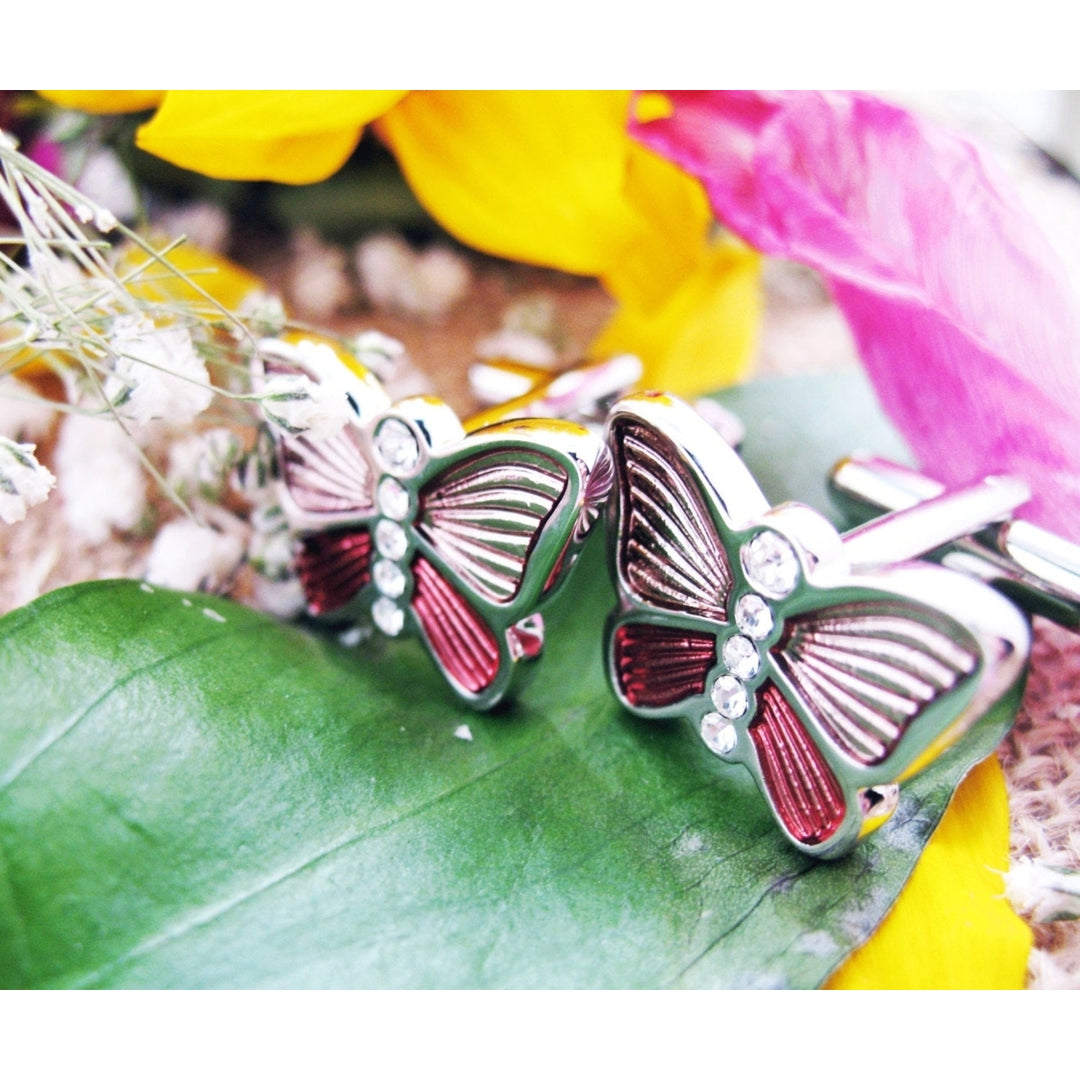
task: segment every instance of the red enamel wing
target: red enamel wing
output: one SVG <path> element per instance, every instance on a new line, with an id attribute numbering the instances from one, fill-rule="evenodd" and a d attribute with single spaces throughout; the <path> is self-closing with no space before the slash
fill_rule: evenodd
<path id="1" fill-rule="evenodd" d="M 504 696 L 518 662 L 537 659 L 543 644 L 543 619 L 536 612 L 568 574 L 610 490 L 611 468 L 601 440 L 582 426 L 558 420 L 511 420 L 467 434 L 449 406 L 432 397 L 409 398 L 393 406 L 375 379 L 339 375 L 356 418 L 332 437 L 315 442 L 304 436 L 278 436 L 283 505 L 296 535 L 295 562 L 310 614 L 333 621 L 371 623 L 387 636 L 419 635 L 455 692 L 476 708 L 489 708 Z M 268 375 L 284 370 L 273 359 L 266 360 Z"/>
<path id="2" fill-rule="evenodd" d="M 686 716 L 697 726 L 704 742 L 720 759 L 749 769 L 788 840 L 807 853 L 826 858 L 840 856 L 895 809 L 899 780 L 925 766 L 1011 688 L 1023 674 L 1029 643 L 1028 625 L 1012 605 L 981 582 L 929 564 L 911 562 L 871 567 L 851 567 L 842 538 L 825 519 L 806 507 L 790 504 L 772 510 L 738 456 L 685 404 L 660 394 L 626 397 L 612 411 L 605 431 L 614 466 L 616 495 L 612 500 L 611 552 L 620 606 L 607 625 L 606 651 L 609 679 L 625 707 L 646 717 Z"/>

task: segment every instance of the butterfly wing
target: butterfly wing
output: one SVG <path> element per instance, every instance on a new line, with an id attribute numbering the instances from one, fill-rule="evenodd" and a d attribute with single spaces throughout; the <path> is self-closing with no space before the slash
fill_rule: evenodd
<path id="1" fill-rule="evenodd" d="M 569 479 L 567 466 L 549 453 L 536 447 L 492 444 L 452 463 L 422 489 L 415 529 L 444 563 L 452 567 L 472 592 L 493 604 L 508 604 L 520 593 L 540 536 L 565 493 Z"/>
<path id="2" fill-rule="evenodd" d="M 303 589 L 308 613 L 315 616 L 329 616 L 344 609 L 371 580 L 371 560 L 372 540 L 370 532 L 367 528 L 346 528 L 308 534 L 297 539 L 293 561 Z"/>
<path id="3" fill-rule="evenodd" d="M 360 444 L 359 435 L 351 428 L 345 428 L 339 434 L 318 442 L 311 442 L 306 438 L 285 436 L 278 439 L 280 471 L 289 503 L 290 517 L 303 527 L 328 527 L 371 514 L 373 503 L 373 472 Z"/>
<path id="4" fill-rule="evenodd" d="M 735 575 L 727 553 L 732 534 L 729 512 L 747 514 L 768 508 L 753 482 L 735 484 L 734 503 L 724 504 L 707 479 L 694 450 L 711 457 L 716 436 L 682 404 L 660 395 L 639 395 L 617 404 L 609 420 L 607 436 L 615 478 L 611 535 L 613 570 L 623 613 L 608 626 L 608 671 L 616 693 L 628 707 L 646 715 L 680 715 L 707 699 L 709 675 L 717 667 L 719 631 L 728 623 L 727 606 Z M 720 461 L 746 473 L 739 459 L 724 445 L 719 446 Z"/>
<path id="5" fill-rule="evenodd" d="M 420 555 L 413 560 L 412 569 L 415 583 L 412 608 L 423 635 L 449 681 L 462 695 L 482 697 L 491 690 L 498 678 L 501 660 L 499 642 L 492 629 L 458 590 L 454 588 L 431 562 Z"/>
<path id="6" fill-rule="evenodd" d="M 297 374 L 299 369 L 317 382 L 333 375 L 356 412 L 357 420 L 329 438 L 314 441 L 305 436 L 274 433 L 281 481 L 280 500 L 297 538 L 294 558 L 309 613 L 317 616 L 347 614 L 347 606 L 370 580 L 372 542 L 368 523 L 373 513 L 373 470 L 364 449 L 359 425 L 360 417 L 386 406 L 386 397 L 370 378 L 353 377 L 346 369 L 330 372 L 323 367 L 304 364 L 304 354 L 283 343 L 265 343 L 263 350 L 263 367 L 267 376 Z"/>
<path id="7" fill-rule="evenodd" d="M 578 555 L 605 495 L 603 444 L 582 426 L 559 421 L 519 420 L 496 425 L 471 434 L 449 452 L 433 456 L 429 474 L 420 483 L 414 527 L 415 554 L 411 566 L 415 588 L 411 607 L 422 635 L 451 683 L 478 708 L 494 704 L 504 693 L 516 661 L 538 655 L 543 625 L 533 613 L 566 575 Z"/>
<path id="8" fill-rule="evenodd" d="M 830 741 L 845 758 L 863 767 L 877 766 L 891 758 L 907 732 L 926 712 L 965 692 L 980 667 L 980 650 L 974 638 L 960 623 L 939 611 L 900 596 L 882 597 L 837 603 L 787 618 L 783 640 L 772 650 L 772 660 L 792 693 L 805 703 Z"/>
<path id="9" fill-rule="evenodd" d="M 624 702 L 636 711 L 662 714 L 671 709 L 682 711 L 689 701 L 703 697 L 708 691 L 708 676 L 717 663 L 717 636 L 702 627 L 686 627 L 634 618 L 619 623 L 610 637 L 610 667 L 613 685 Z"/>

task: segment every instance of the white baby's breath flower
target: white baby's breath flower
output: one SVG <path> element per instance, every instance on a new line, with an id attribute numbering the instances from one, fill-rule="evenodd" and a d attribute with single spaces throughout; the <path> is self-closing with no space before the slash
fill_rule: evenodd
<path id="1" fill-rule="evenodd" d="M 219 498 L 225 487 L 231 472 L 242 456 L 242 446 L 239 437 L 227 428 L 215 428 L 176 441 L 170 446 L 167 480 L 182 497 L 197 495 L 207 499 Z"/>
<path id="2" fill-rule="evenodd" d="M 51 403 L 39 397 L 25 381 L 11 377 L 0 378 L 0 435 L 17 440 L 21 438 L 35 440 L 45 437 L 56 419 L 58 413 Z"/>
<path id="3" fill-rule="evenodd" d="M 359 362 L 381 380 L 385 381 L 393 377 L 401 366 L 408 361 L 406 351 L 402 342 L 377 330 L 366 330 L 357 335 L 352 344 L 352 348 Z"/>
<path id="4" fill-rule="evenodd" d="M 228 244 L 230 231 L 230 219 L 226 210 L 219 205 L 205 201 L 194 201 L 171 207 L 155 214 L 155 226 L 168 236 L 173 237 L 184 236 L 192 243 L 209 252 L 222 252 Z"/>
<path id="5" fill-rule="evenodd" d="M 77 414 L 67 416 L 61 427 L 55 457 L 59 491 L 62 496 L 64 516 L 73 532 L 93 544 L 108 538 L 111 528 L 127 531 L 135 527 L 146 512 L 145 477 L 135 444 L 119 425 L 109 419 Z"/>
<path id="6" fill-rule="evenodd" d="M 338 247 L 325 243 L 314 230 L 300 229 L 292 237 L 293 262 L 289 278 L 289 293 L 296 306 L 314 318 L 325 319 L 347 304 L 354 295 L 346 271 L 348 255 Z"/>
<path id="7" fill-rule="evenodd" d="M 105 384 L 105 393 L 122 417 L 143 425 L 153 419 L 164 419 L 177 427 L 186 424 L 210 405 L 213 395 L 205 363 L 197 355 L 189 332 L 181 326 L 157 327 L 149 318 L 126 316 L 116 320 L 109 346 L 117 353 L 113 371 Z"/>
<path id="8" fill-rule="evenodd" d="M 30 276 L 36 284 L 40 285 L 43 291 L 57 295 L 77 295 L 88 287 L 100 286 L 91 281 L 74 260 L 49 251 L 36 251 L 30 252 Z"/>
<path id="9" fill-rule="evenodd" d="M 379 380 L 388 396 L 393 400 L 434 393 L 434 387 L 427 375 L 412 363 L 404 345 L 399 341 L 375 329 L 359 333 L 352 343 L 352 350 L 359 362 Z"/>
<path id="10" fill-rule="evenodd" d="M 260 289 L 254 289 L 246 294 L 237 309 L 237 316 L 257 337 L 272 338 L 281 333 L 285 326 L 287 319 L 285 309 L 280 297 Z"/>
<path id="11" fill-rule="evenodd" d="M 159 531 L 150 552 L 144 577 L 150 584 L 186 591 L 216 591 L 226 585 L 241 563 L 245 549 L 245 537 L 243 528 L 216 529 L 184 518 L 170 522 Z"/>
<path id="12" fill-rule="evenodd" d="M 277 373 L 265 378 L 259 396 L 260 406 L 271 423 L 291 435 L 302 434 L 312 442 L 322 441 L 338 433 L 354 413 L 349 394 L 350 385 L 349 374 L 337 354 L 328 345 L 307 340 L 291 343 L 274 340 L 264 340 L 259 343 L 257 355 L 265 360 L 283 362 L 292 367 L 302 369 L 294 374 Z"/>
<path id="13" fill-rule="evenodd" d="M 254 446 L 241 456 L 228 478 L 230 488 L 251 502 L 258 503 L 270 497 L 270 490 L 275 474 L 277 462 L 277 453 L 272 436 L 261 426 Z"/>
<path id="14" fill-rule="evenodd" d="M 291 354 L 294 362 L 323 384 L 333 384 L 344 389 L 347 385 L 347 370 L 335 351 L 327 344 L 307 339 L 303 339 L 293 344 Z"/>
<path id="15" fill-rule="evenodd" d="M 398 305 L 398 298 L 411 282 L 414 253 L 408 243 L 397 235 L 380 233 L 365 238 L 355 247 L 354 262 L 363 290 L 375 308 L 392 309 Z"/>
<path id="16" fill-rule="evenodd" d="M 302 585 L 298 579 L 294 577 L 279 581 L 273 581 L 260 577 L 255 580 L 253 602 L 256 608 L 281 619 L 291 619 L 300 615 L 305 608 L 306 601 Z"/>
<path id="17" fill-rule="evenodd" d="M 37 461 L 34 453 L 37 448 L 32 444 L 21 444 L 0 436 L 0 519 L 9 524 L 25 519 L 27 509 L 45 501 L 56 483 L 55 477 Z"/>
<path id="18" fill-rule="evenodd" d="M 401 237 L 390 234 L 376 234 L 361 241 L 355 249 L 354 262 L 364 290 L 373 306 L 398 311 L 423 319 L 437 318 L 445 314 L 465 296 L 470 285 L 471 276 L 467 263 L 448 247 L 436 245 L 419 254 Z"/>
<path id="19" fill-rule="evenodd" d="M 1053 866 L 1027 858 L 1019 858 L 1005 875 L 1005 896 L 1015 910 L 1040 923 L 1080 918 L 1080 873 L 1072 869 Z"/>
<path id="20" fill-rule="evenodd" d="M 448 246 L 436 245 L 417 256 L 416 275 L 422 308 L 416 313 L 433 317 L 442 316 L 465 297 L 471 284 L 471 273 L 465 260 Z"/>
<path id="21" fill-rule="evenodd" d="M 535 334 L 524 331 L 504 328 L 482 339 L 477 343 L 476 352 L 478 358 L 486 360 L 495 359 L 510 359 L 530 366 L 548 369 L 553 367 L 558 359 L 558 354 L 550 342 Z"/>
<path id="22" fill-rule="evenodd" d="M 336 386 L 316 383 L 305 374 L 275 375 L 267 379 L 260 397 L 260 404 L 264 414 L 271 423 L 290 435 L 303 435 L 312 442 L 323 441 L 337 434 L 353 414 L 346 395 Z"/>
<path id="23" fill-rule="evenodd" d="M 272 581 L 283 581 L 293 575 L 293 536 L 283 509 L 278 504 L 268 503 L 254 508 L 250 514 L 251 534 L 248 546 L 248 557 L 251 564 L 260 575 Z"/>
<path id="24" fill-rule="evenodd" d="M 93 206 L 94 225 L 103 233 L 110 232 L 117 224 L 117 218 L 131 220 L 138 212 L 138 198 L 129 173 L 112 150 L 103 147 L 95 150 L 89 155 L 77 179 L 76 186 Z"/>

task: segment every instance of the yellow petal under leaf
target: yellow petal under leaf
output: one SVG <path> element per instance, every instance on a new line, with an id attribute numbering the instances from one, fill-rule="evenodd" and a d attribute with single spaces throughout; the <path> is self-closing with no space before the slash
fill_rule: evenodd
<path id="1" fill-rule="evenodd" d="M 827 984 L 832 989 L 1022 989 L 1033 935 L 1004 899 L 1002 873 L 1008 868 L 1009 812 L 1004 780 L 998 760 L 991 758 L 977 766 L 965 779 L 923 853 L 897 903 L 870 940 L 845 963 Z"/>
<path id="2" fill-rule="evenodd" d="M 165 91 L 157 90 L 42 90 L 37 92 L 53 103 L 63 108 L 98 114 L 122 113 L 143 111 L 156 107 L 163 98 Z"/>
<path id="3" fill-rule="evenodd" d="M 406 91 L 168 91 L 156 115 L 137 131 L 137 146 L 177 165 L 215 178 L 243 180 L 266 180 L 294 184 L 312 183 L 329 177 L 341 167 L 357 145 L 364 126 L 398 101 Z"/>
<path id="4" fill-rule="evenodd" d="M 731 383 L 745 375 L 756 346 L 761 319 L 760 255 L 731 237 L 715 242 L 693 273 L 686 277 L 661 306 L 643 312 L 634 302 L 625 302 L 589 349 L 596 358 L 621 352 L 635 352 L 645 364 L 642 388 L 659 389 L 683 395 L 697 395 Z"/>
<path id="5" fill-rule="evenodd" d="M 636 230 L 636 220 L 623 195 L 626 155 L 630 143 L 626 131 L 628 91 L 428 91 L 409 94 L 383 117 L 377 128 L 391 146 L 412 189 L 429 212 L 459 239 L 485 253 L 596 277 L 611 267 Z"/>

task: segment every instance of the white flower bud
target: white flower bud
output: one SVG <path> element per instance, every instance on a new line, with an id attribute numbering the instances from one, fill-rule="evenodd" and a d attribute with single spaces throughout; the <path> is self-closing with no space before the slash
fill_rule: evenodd
<path id="1" fill-rule="evenodd" d="M 109 419 L 73 413 L 65 419 L 61 427 L 55 458 L 65 518 L 73 531 L 88 542 L 96 543 L 105 540 L 113 527 L 129 531 L 138 524 L 146 510 L 145 477 L 135 444 L 119 425 Z"/>
<path id="2" fill-rule="evenodd" d="M 151 320 L 141 317 L 123 317 L 116 321 L 110 344 L 116 355 L 113 374 L 105 381 L 105 393 L 122 417 L 141 425 L 153 419 L 164 419 L 176 426 L 184 426 L 211 404 L 213 393 L 205 364 L 196 354 L 190 333 L 182 327 L 157 328 Z"/>
<path id="3" fill-rule="evenodd" d="M 1026 915 L 1035 922 L 1043 923 L 1080 918 L 1080 873 L 1070 868 L 1055 867 L 1026 858 L 1021 858 L 1014 863 L 1005 875 L 1005 897 L 1016 911 Z"/>
<path id="4" fill-rule="evenodd" d="M 201 525 L 185 517 L 171 522 L 159 531 L 150 552 L 144 577 L 150 584 L 187 591 L 217 591 L 226 585 L 238 568 L 244 556 L 246 544 L 245 530 L 238 526 L 221 530 Z"/>
<path id="5" fill-rule="evenodd" d="M 56 483 L 55 477 L 38 462 L 34 454 L 36 447 L 32 444 L 21 444 L 0 436 L 0 519 L 9 524 L 25 519 L 27 509 L 45 501 Z"/>

